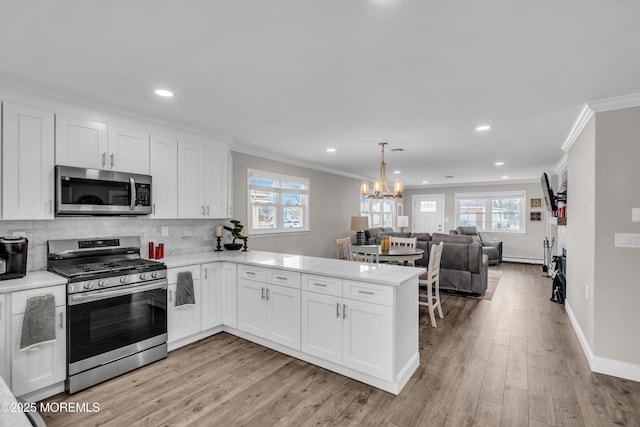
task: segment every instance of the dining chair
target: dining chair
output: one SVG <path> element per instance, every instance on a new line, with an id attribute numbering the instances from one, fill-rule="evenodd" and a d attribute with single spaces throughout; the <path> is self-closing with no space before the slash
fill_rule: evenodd
<path id="1" fill-rule="evenodd" d="M 379 260 L 380 246 L 361 246 L 349 244 L 348 249 L 349 259 L 353 261 L 367 262 L 372 263 L 379 264 Z"/>
<path id="2" fill-rule="evenodd" d="M 348 247 L 351 243 L 351 238 L 349 237 L 344 237 L 346 238 L 342 238 L 336 239 L 337 259 L 345 260 L 349 260 Z"/>
<path id="3" fill-rule="evenodd" d="M 406 247 L 415 248 L 417 243 L 417 239 L 416 237 L 410 238 L 401 237 L 389 236 L 390 246 L 395 246 Z"/>
<path id="4" fill-rule="evenodd" d="M 417 244 L 417 237 L 410 238 L 390 236 L 389 241 L 390 247 L 400 247 L 415 248 Z M 414 266 L 414 262 L 412 261 L 403 263 L 406 265 Z"/>
<path id="5" fill-rule="evenodd" d="M 431 247 L 427 272 L 419 276 L 419 289 L 426 288 L 426 292 L 420 292 L 419 297 L 419 305 L 423 305 L 428 307 L 432 327 L 437 327 L 434 312 L 437 307 L 439 317 L 443 319 L 439 291 L 439 276 L 440 264 L 444 242 L 439 243 L 441 244 L 433 245 Z M 426 299 L 426 302 L 420 299 Z"/>

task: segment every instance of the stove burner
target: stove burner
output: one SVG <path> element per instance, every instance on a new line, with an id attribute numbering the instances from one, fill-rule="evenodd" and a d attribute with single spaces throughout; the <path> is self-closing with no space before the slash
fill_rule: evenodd
<path id="1" fill-rule="evenodd" d="M 142 259 L 133 259 L 129 260 L 121 260 L 102 262 L 93 262 L 81 264 L 53 267 L 52 271 L 67 277 L 72 278 L 90 275 L 97 275 L 107 273 L 137 272 L 141 271 L 157 269 L 164 264 L 159 262 Z"/>

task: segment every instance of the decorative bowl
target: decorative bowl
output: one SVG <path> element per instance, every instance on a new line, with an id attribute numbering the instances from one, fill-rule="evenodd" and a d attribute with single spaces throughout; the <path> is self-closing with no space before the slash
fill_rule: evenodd
<path id="1" fill-rule="evenodd" d="M 239 250 L 242 248 L 243 244 L 239 243 L 226 243 L 223 245 L 225 249 L 230 250 Z"/>

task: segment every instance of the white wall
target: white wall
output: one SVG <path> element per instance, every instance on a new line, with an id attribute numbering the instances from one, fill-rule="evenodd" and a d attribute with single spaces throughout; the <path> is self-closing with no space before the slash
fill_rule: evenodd
<path id="1" fill-rule="evenodd" d="M 543 213 L 541 222 L 533 222 L 529 221 L 530 203 L 530 198 L 543 198 L 540 181 L 516 184 L 475 185 L 471 186 L 412 188 L 405 190 L 403 201 L 404 214 L 410 216 L 410 225 L 413 225 L 412 210 L 412 197 L 417 195 L 434 194 L 445 194 L 445 221 L 444 232 L 448 233 L 450 229 L 456 229 L 455 200 L 455 193 L 515 191 L 526 191 L 526 202 L 527 206 L 526 221 L 526 234 L 510 233 L 499 233 L 483 232 L 482 237 L 486 240 L 503 240 L 503 256 L 517 261 L 542 263 L 544 255 L 543 248 L 543 242 L 546 235 L 550 239 L 556 235 L 556 226 L 547 224 L 547 214 L 544 208 L 540 209 Z"/>
<path id="2" fill-rule="evenodd" d="M 359 181 L 355 179 L 241 153 L 233 152 L 233 199 L 234 217 L 246 224 L 247 214 L 247 169 L 255 169 L 282 174 L 307 178 L 310 180 L 310 233 L 282 236 L 255 236 L 249 238 L 249 249 L 334 258 L 336 254 L 335 239 L 349 235 L 351 216 L 359 215 Z"/>

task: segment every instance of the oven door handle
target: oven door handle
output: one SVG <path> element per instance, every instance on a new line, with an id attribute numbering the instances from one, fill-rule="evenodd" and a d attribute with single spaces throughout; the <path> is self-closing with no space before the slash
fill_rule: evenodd
<path id="1" fill-rule="evenodd" d="M 157 289 L 166 289 L 169 281 L 165 280 L 156 281 L 146 285 L 130 287 L 123 289 L 108 291 L 104 291 L 89 293 L 70 295 L 68 305 L 75 305 L 102 300 L 119 296 L 130 295 L 136 293 Z"/>

